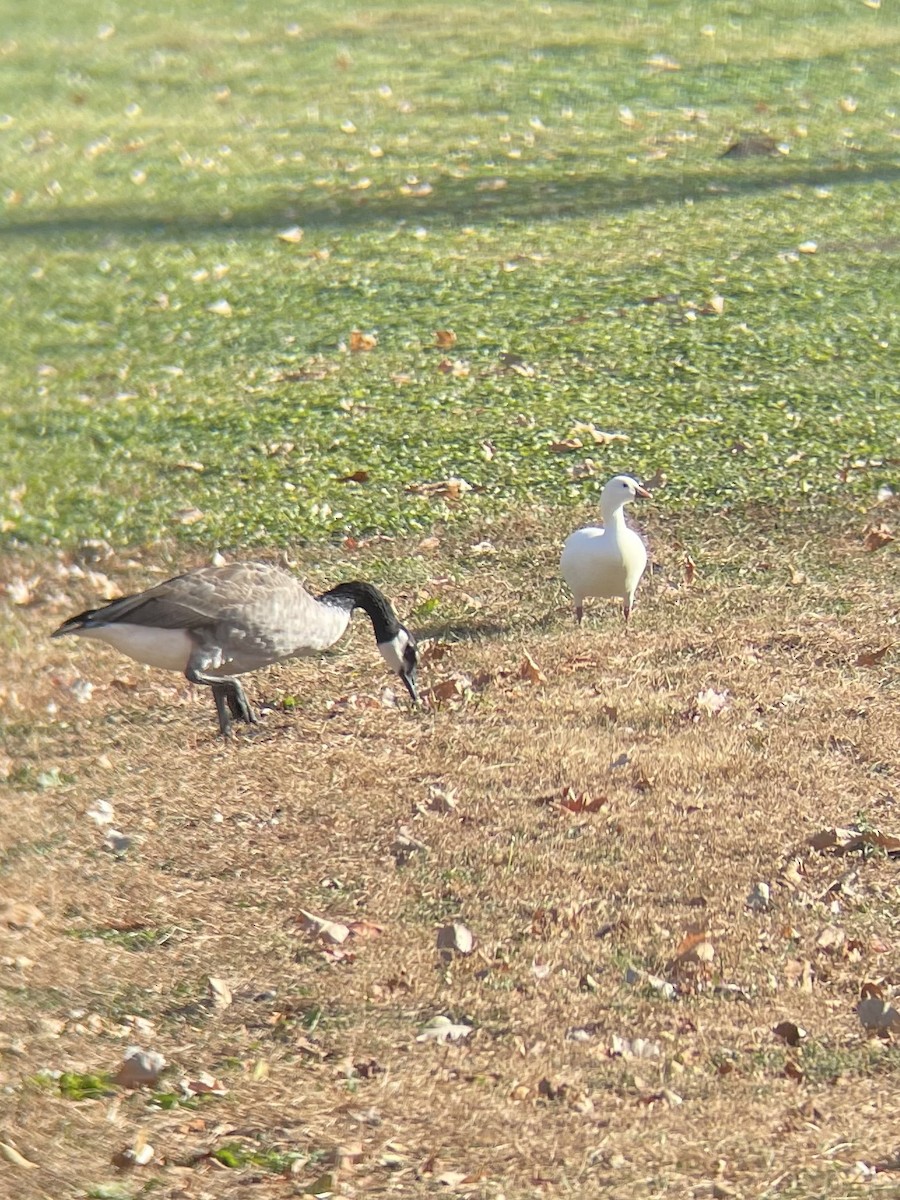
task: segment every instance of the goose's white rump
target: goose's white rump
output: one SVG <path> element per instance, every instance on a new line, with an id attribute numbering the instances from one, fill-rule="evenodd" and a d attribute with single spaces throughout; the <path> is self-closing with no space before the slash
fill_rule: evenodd
<path id="1" fill-rule="evenodd" d="M 621 597 L 626 623 L 632 611 L 635 593 L 647 563 L 647 550 L 641 537 L 627 526 L 624 519 L 624 505 L 637 497 L 648 497 L 649 493 L 631 476 L 615 476 L 605 486 L 601 495 L 601 509 L 605 526 L 589 526 L 573 532 L 565 542 L 560 561 L 561 574 L 573 593 L 576 619 L 582 621 L 584 600 L 590 597 L 606 598 Z"/>

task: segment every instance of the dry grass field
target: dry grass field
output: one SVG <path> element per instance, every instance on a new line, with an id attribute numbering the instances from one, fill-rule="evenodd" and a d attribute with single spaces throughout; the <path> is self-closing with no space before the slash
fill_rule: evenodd
<path id="1" fill-rule="evenodd" d="M 378 541 L 299 564 L 315 585 L 356 576 L 382 581 L 428 643 L 422 682 L 433 702 L 418 714 L 394 696 L 363 619 L 336 654 L 251 677 L 247 695 L 269 707 L 260 728 L 222 744 L 209 697 L 95 646 L 47 640 L 54 625 L 110 587 L 135 590 L 184 562 L 95 555 L 79 579 L 66 555 L 3 559 L 1 717 L 4 726 L 0 938 L 0 1190 L 20 1200 L 151 1195 L 176 1200 L 305 1196 L 827 1197 L 898 1193 L 900 1186 L 900 1055 L 895 1034 L 864 1028 L 856 1010 L 861 998 L 892 1000 L 900 989 L 900 843 L 897 543 L 865 549 L 866 523 L 897 525 L 897 511 L 849 512 L 821 526 L 754 513 L 699 526 L 658 504 L 640 514 L 656 557 L 627 634 L 614 605 L 596 606 L 578 631 L 556 578 L 556 549 L 574 514 L 547 512 L 413 543 Z M 111 1081 L 130 1045 L 163 1054 L 168 1065 L 155 1085 L 132 1089 Z M 303 911 L 343 926 L 309 926 Z"/>

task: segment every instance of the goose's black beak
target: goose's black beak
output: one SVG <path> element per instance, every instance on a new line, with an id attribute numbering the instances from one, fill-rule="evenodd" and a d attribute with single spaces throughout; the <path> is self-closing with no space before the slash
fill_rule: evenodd
<path id="1" fill-rule="evenodd" d="M 416 666 L 414 664 L 399 673 L 401 679 L 409 694 L 414 705 L 419 706 L 420 700 L 417 688 L 416 671 Z"/>

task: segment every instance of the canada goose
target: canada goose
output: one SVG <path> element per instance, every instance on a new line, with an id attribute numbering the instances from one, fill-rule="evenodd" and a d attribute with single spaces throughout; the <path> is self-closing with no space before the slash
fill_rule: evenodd
<path id="1" fill-rule="evenodd" d="M 586 597 L 622 597 L 625 622 L 630 618 L 637 586 L 646 567 L 647 552 L 642 538 L 625 524 L 623 508 L 626 503 L 638 497 L 649 498 L 650 493 L 630 476 L 618 475 L 606 483 L 601 494 L 600 504 L 604 527 L 590 526 L 574 531 L 565 542 L 560 561 L 560 569 L 574 596 L 576 621 L 580 624 L 583 617 L 583 602 Z"/>
<path id="2" fill-rule="evenodd" d="M 364 608 L 372 622 L 378 648 L 389 668 L 400 677 L 414 703 L 418 702 L 416 683 L 417 649 L 413 635 L 399 622 L 387 598 L 372 584 L 358 581 L 343 583 L 315 598 L 289 573 L 269 563 L 249 562 L 201 568 L 176 577 L 140 593 L 82 613 L 61 624 L 52 637 L 74 634 L 103 641 L 135 660 L 156 667 L 183 672 L 189 682 L 211 686 L 221 732 L 227 738 L 234 718 L 252 724 L 255 720 L 237 676 L 295 656 L 320 652 L 334 644 L 345 632 L 354 608 Z"/>

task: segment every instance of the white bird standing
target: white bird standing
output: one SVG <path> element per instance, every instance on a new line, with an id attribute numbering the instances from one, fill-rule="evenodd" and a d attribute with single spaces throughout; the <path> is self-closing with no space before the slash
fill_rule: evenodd
<path id="1" fill-rule="evenodd" d="M 604 527 L 590 526 L 574 531 L 565 541 L 560 560 L 561 573 L 573 593 L 576 619 L 580 625 L 583 617 L 583 602 L 588 597 L 622 597 L 625 622 L 630 617 L 637 587 L 647 563 L 647 551 L 642 538 L 625 524 L 624 505 L 637 497 L 649 498 L 650 493 L 630 476 L 620 475 L 610 480 L 602 490 L 600 504 Z"/>
<path id="2" fill-rule="evenodd" d="M 414 703 L 418 701 L 416 686 L 417 646 L 412 634 L 399 621 L 387 598 L 372 584 L 358 581 L 343 583 L 314 598 L 290 573 L 267 563 L 249 562 L 202 568 L 176 577 L 136 595 L 125 597 L 98 609 L 86 611 L 66 621 L 52 634 L 53 638 L 73 634 L 105 642 L 135 660 L 151 666 L 182 672 L 190 682 L 211 687 L 222 735 L 229 736 L 233 719 L 255 723 L 242 686 L 235 676 L 291 658 L 323 651 L 343 636 L 355 608 L 363 608 L 371 619 L 379 651 L 390 669 L 401 678 Z"/>

